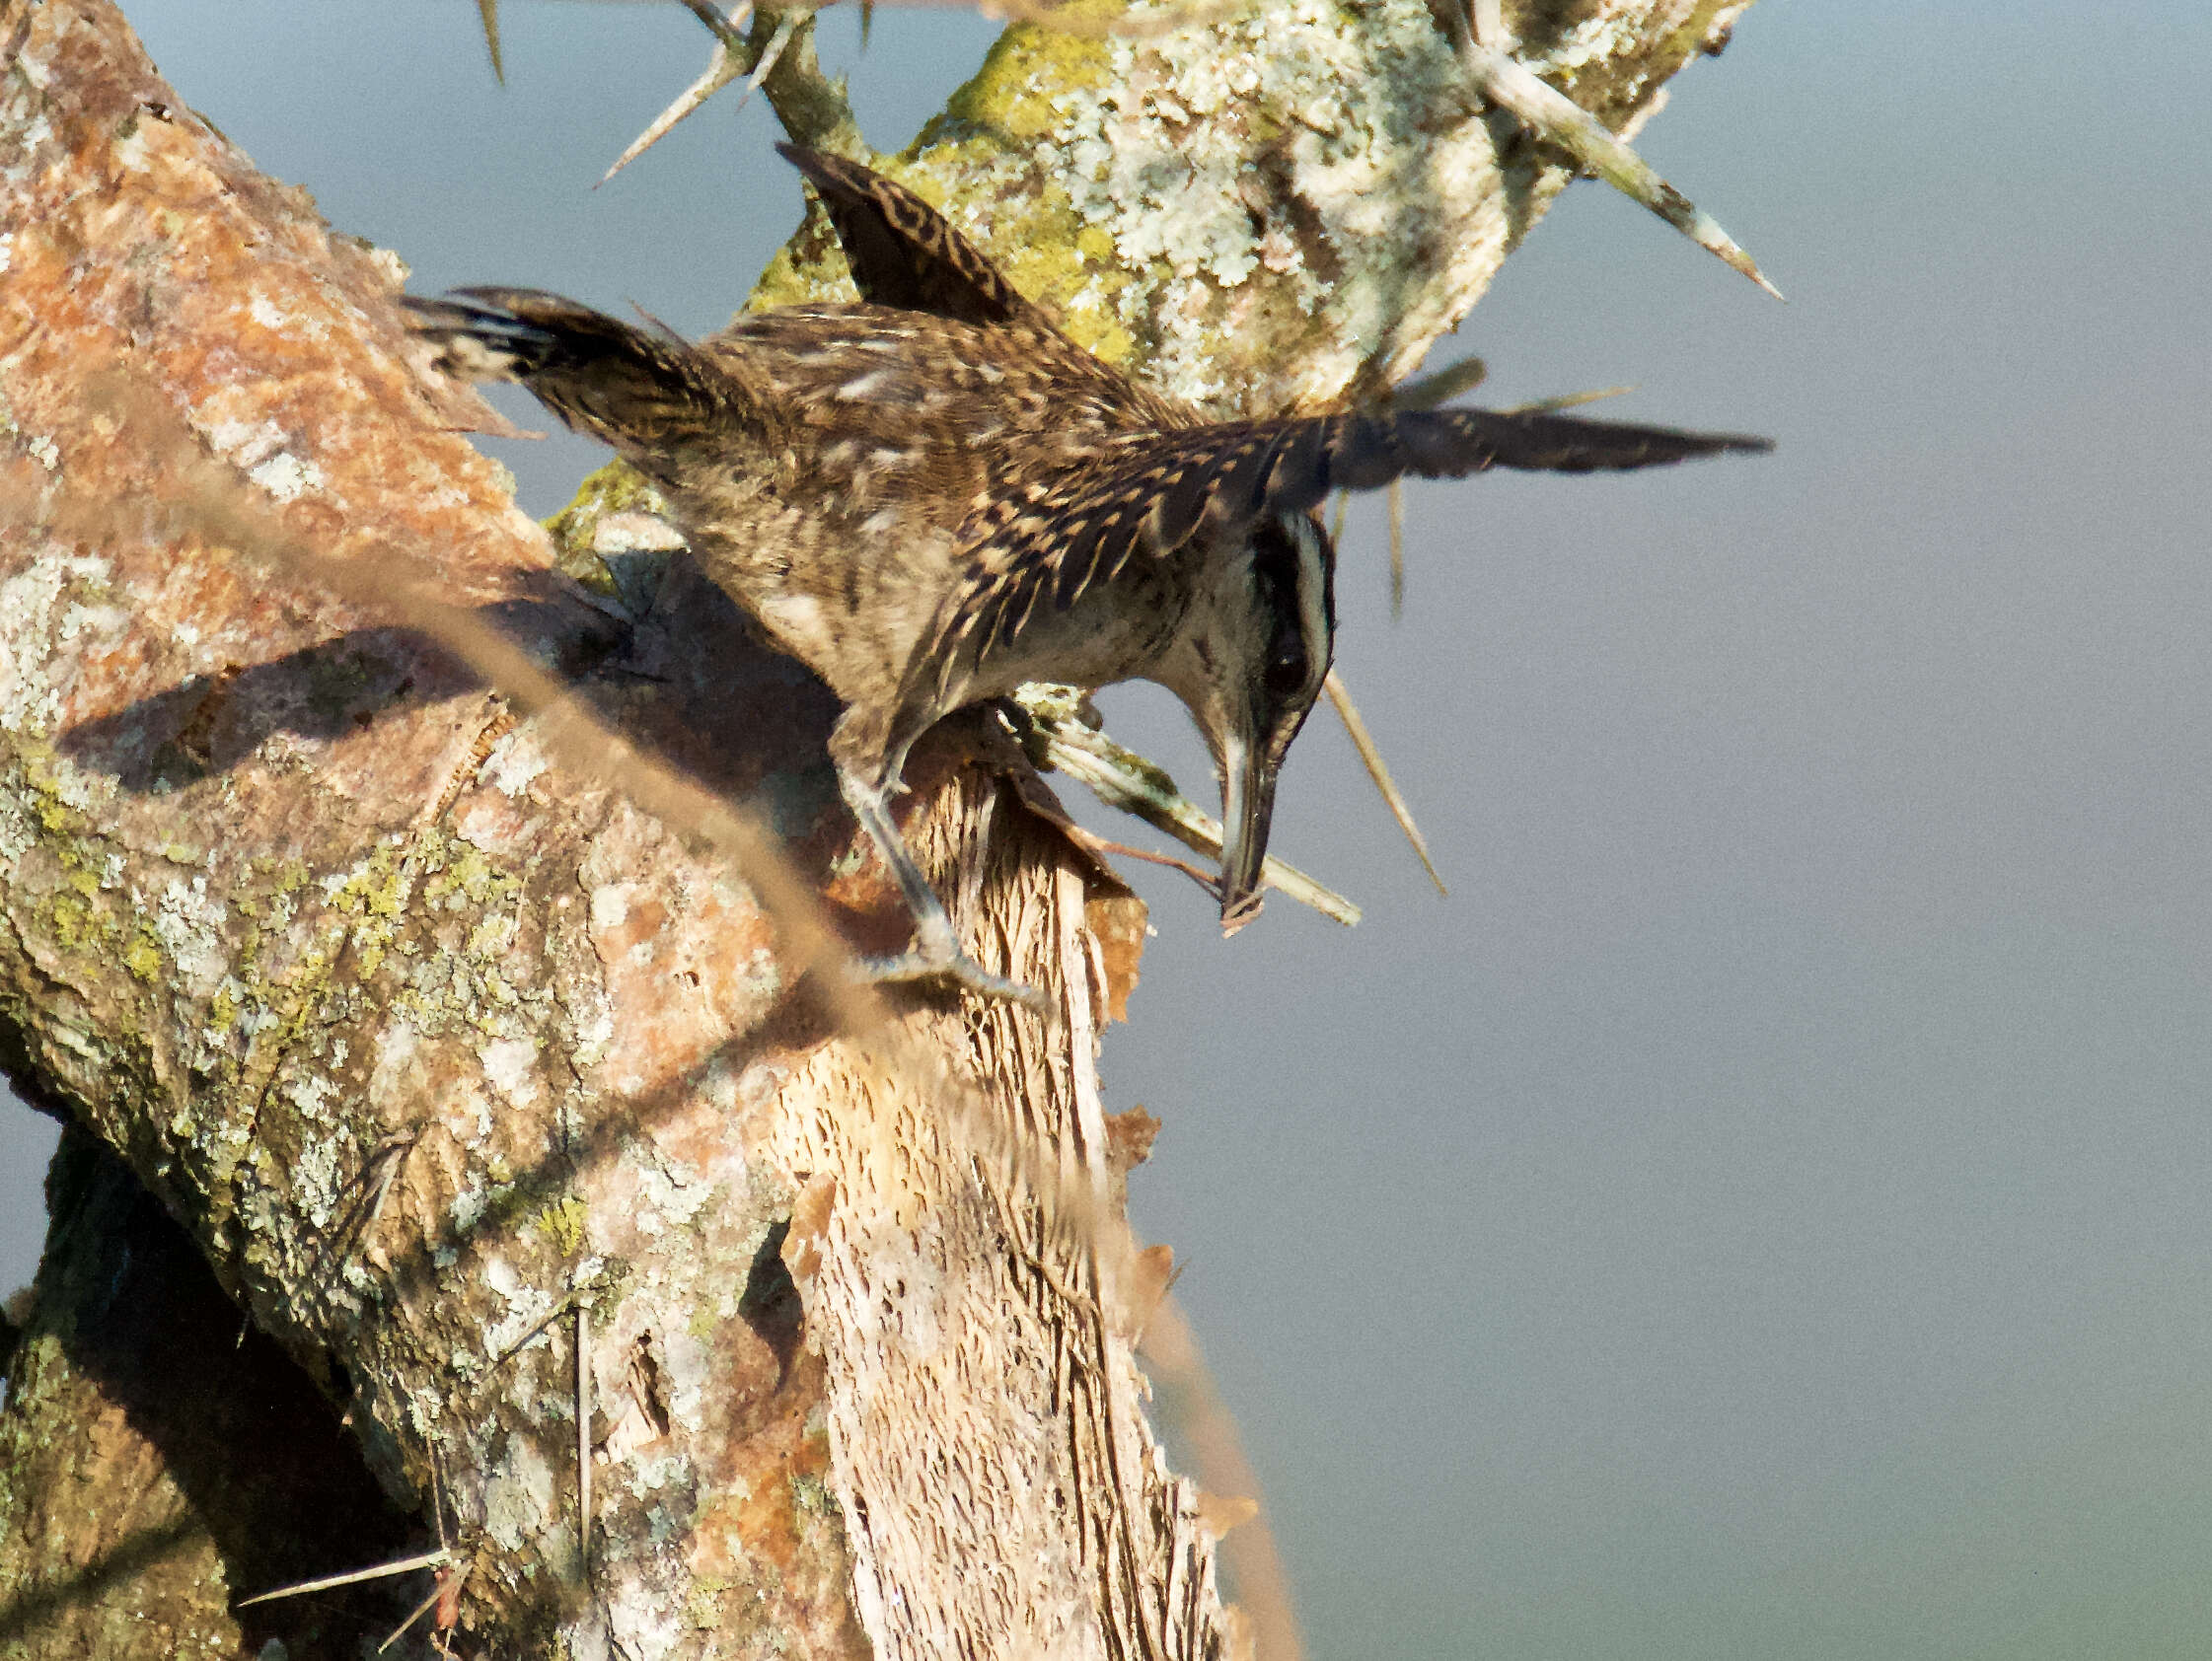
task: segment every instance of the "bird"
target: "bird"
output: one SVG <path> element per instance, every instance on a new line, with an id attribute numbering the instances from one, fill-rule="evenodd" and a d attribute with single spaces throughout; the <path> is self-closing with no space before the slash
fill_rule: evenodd
<path id="1" fill-rule="evenodd" d="M 921 196 L 857 162 L 788 144 L 776 147 L 813 187 L 843 248 L 860 303 L 796 305 L 751 313 L 694 343 L 648 318 L 634 325 L 540 289 L 481 286 L 405 302 L 438 371 L 463 381 L 516 381 L 569 426 L 610 445 L 656 486 L 703 572 L 748 611 L 772 642 L 816 672 L 845 706 L 828 744 L 844 800 L 892 872 L 915 924 L 909 951 L 863 964 L 872 979 L 949 981 L 977 995 L 1042 1006 L 1036 990 L 983 969 L 962 951 L 943 903 L 908 848 L 890 810 L 910 748 L 944 716 L 1041 680 L 1090 688 L 1138 678 L 1163 685 L 1187 706 L 1207 744 L 1219 781 L 1224 831 L 1217 894 L 1225 932 L 1255 915 L 1279 771 L 1333 663 L 1335 548 L 1316 512 L 1329 493 L 1502 468 L 1555 471 L 1620 470 L 1772 447 L 1767 439 L 1527 412 L 1364 408 L 1267 419 L 1212 420 L 1087 352 Z"/>

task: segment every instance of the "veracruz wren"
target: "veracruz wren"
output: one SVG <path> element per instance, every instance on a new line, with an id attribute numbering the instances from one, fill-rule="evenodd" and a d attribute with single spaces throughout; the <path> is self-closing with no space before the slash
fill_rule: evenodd
<path id="1" fill-rule="evenodd" d="M 1206 738 L 1220 781 L 1224 830 L 1218 900 L 1226 929 L 1254 913 L 1279 768 L 1332 663 L 1334 548 L 1314 511 L 1332 490 L 1375 488 L 1406 474 L 1455 477 L 1496 467 L 1562 471 L 1638 469 L 1727 451 L 1763 451 L 1768 441 L 1532 413 L 1451 409 L 1216 422 L 1132 381 L 1073 342 L 924 201 L 863 166 L 782 145 L 825 204 L 863 303 L 798 306 L 745 316 L 697 344 L 535 289 L 480 287 L 409 305 L 446 374 L 520 383 L 571 427 L 608 443 L 657 486 L 701 567 L 846 704 L 829 744 L 844 797 L 895 875 L 916 924 L 913 950 L 866 966 L 877 978 L 949 978 L 981 994 L 1034 1001 L 1031 990 L 985 971 L 962 953 L 944 906 L 904 843 L 889 808 L 911 746 L 945 714 L 1040 680 L 1094 686 L 1146 678 L 1178 695 Z"/>

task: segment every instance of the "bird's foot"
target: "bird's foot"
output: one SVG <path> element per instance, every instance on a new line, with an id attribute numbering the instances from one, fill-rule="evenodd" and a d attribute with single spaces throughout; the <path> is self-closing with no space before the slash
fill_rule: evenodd
<path id="1" fill-rule="evenodd" d="M 939 953 L 918 950 L 890 957 L 861 958 L 857 964 L 864 978 L 880 983 L 931 981 L 952 983 L 983 998 L 1016 1003 L 1041 1015 L 1050 1011 L 1050 1001 L 1040 989 L 990 973 L 957 949 Z"/>

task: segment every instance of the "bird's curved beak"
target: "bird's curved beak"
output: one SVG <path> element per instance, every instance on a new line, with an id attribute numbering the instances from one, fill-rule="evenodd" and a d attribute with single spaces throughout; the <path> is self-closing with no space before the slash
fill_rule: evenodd
<path id="1" fill-rule="evenodd" d="M 1277 770 L 1265 753 L 1232 737 L 1222 745 L 1223 841 L 1220 874 L 1221 920 L 1224 934 L 1232 934 L 1258 915 L 1262 905 L 1261 877 L 1268 842 Z"/>

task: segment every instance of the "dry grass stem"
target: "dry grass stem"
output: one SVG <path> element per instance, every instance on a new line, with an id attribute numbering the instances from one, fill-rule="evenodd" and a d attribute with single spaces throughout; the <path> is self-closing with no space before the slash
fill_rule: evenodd
<path id="1" fill-rule="evenodd" d="M 1171 1294 L 1163 1293 L 1143 1336 L 1141 1350 L 1160 1387 L 1172 1391 L 1185 1441 L 1198 1467 L 1199 1480 L 1214 1495 L 1248 1498 L 1254 1507 L 1247 1520 L 1223 1537 L 1219 1551 L 1235 1580 L 1237 1600 L 1251 1621 L 1254 1652 L 1264 1661 L 1301 1661 L 1303 1653 L 1288 1578 L 1259 1497 L 1258 1479 L 1243 1451 L 1236 1425 L 1204 1360 L 1194 1330 Z"/>
<path id="2" fill-rule="evenodd" d="M 353 1571 L 293 1584 L 238 1601 L 233 1607 L 239 1609 L 406 1573 L 422 1568 L 434 1568 L 447 1562 L 452 1555 L 449 1548 L 442 1546 L 434 1551 Z"/>
<path id="3" fill-rule="evenodd" d="M 480 23 L 483 31 L 491 67 L 496 80 L 503 85 L 504 77 L 497 6 L 499 0 L 478 0 Z"/>
<path id="4" fill-rule="evenodd" d="M 1332 668 L 1324 683 L 1325 689 L 1356 748 L 1368 774 L 1402 831 L 1440 895 L 1449 894 L 1432 859 L 1425 840 L 1376 745 L 1338 672 Z"/>
<path id="5" fill-rule="evenodd" d="M 591 1532 L 591 1496 L 590 1470 L 592 1410 L 589 1360 L 589 1319 L 587 1307 L 579 1301 L 575 1309 L 574 1353 L 574 1408 L 577 1430 L 577 1515 L 579 1578 L 589 1584 Z"/>

